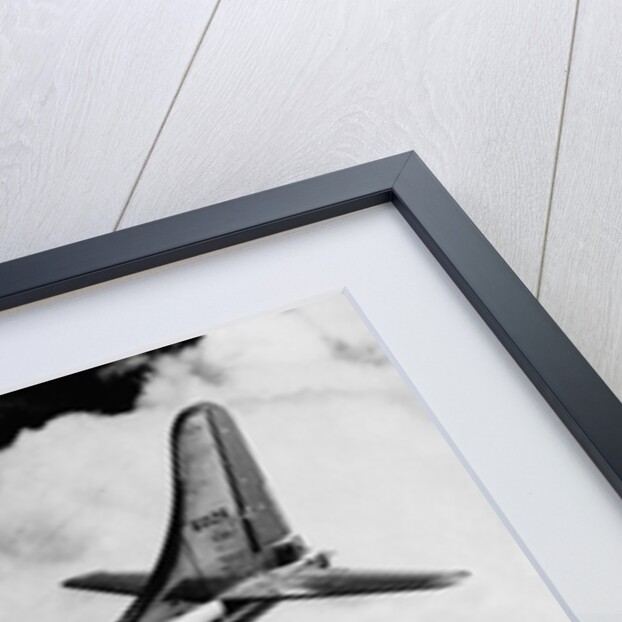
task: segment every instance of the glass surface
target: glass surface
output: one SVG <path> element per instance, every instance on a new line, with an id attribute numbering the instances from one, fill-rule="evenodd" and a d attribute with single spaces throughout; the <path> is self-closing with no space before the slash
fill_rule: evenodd
<path id="1" fill-rule="evenodd" d="M 560 621 L 569 619 L 451 450 L 415 393 L 406 385 L 344 296 L 337 295 L 278 314 L 268 314 L 212 331 L 205 337 L 129 358 L 0 397 L 4 436 L 0 454 L 1 534 L 0 567 L 7 571 L 0 590 L 0 608 L 16 619 L 75 620 L 114 620 L 128 607 L 129 597 L 62 588 L 61 581 L 95 571 L 149 573 L 161 545 L 172 502 L 168 438 L 173 421 L 183 409 L 207 402 L 226 407 L 249 444 L 257 466 L 231 440 L 232 430 L 225 428 L 218 444 L 201 443 L 202 455 L 184 459 L 185 444 L 176 456 L 182 479 L 198 468 L 200 484 L 188 483 L 189 509 L 178 529 L 183 541 L 173 547 L 180 560 L 168 562 L 164 570 L 172 576 L 166 592 L 211 571 L 214 582 L 234 574 L 233 587 L 240 590 L 253 572 L 267 582 L 288 573 L 301 578 L 300 559 L 317 574 L 328 576 L 328 598 L 283 603 L 265 614 L 265 620 L 314 620 L 323 614 L 333 620 L 439 619 Z M 332 566 L 379 571 L 381 586 L 353 578 L 352 590 L 372 590 L 372 594 L 334 596 Z M 236 515 L 245 516 L 257 536 L 248 540 L 229 531 Z M 422 573 L 403 593 L 384 594 L 400 585 L 389 571 Z M 211 596 L 180 607 L 189 616 L 226 591 L 218 587 Z M 243 556 L 224 560 L 223 547 L 238 537 Z M 309 549 L 300 549 L 300 541 L 286 536 L 279 504 L 294 532 L 301 534 Z M 273 491 L 266 494 L 255 474 L 262 470 Z M 186 563 L 185 548 L 191 550 L 192 569 L 175 570 Z M 157 619 L 149 604 L 141 620 Z M 248 556 L 265 560 L 247 568 Z"/>
<path id="2" fill-rule="evenodd" d="M 622 616 L 622 593 L 619 589 L 619 560 L 622 556 L 622 505 L 619 498 L 413 232 L 391 206 L 380 206 L 346 216 L 30 305 L 0 314 L 0 394 L 203 334 L 270 311 L 295 307 L 333 292 L 344 292 L 402 375 L 500 515 L 581 620 L 602 622 Z"/>

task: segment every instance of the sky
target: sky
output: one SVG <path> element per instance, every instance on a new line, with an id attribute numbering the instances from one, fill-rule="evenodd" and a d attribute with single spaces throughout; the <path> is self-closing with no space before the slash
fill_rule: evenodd
<path id="1" fill-rule="evenodd" d="M 0 613 L 17 620 L 114 622 L 132 601 L 126 597 L 61 589 L 62 579 L 96 570 L 120 571 L 149 570 L 158 554 L 167 525 L 170 498 L 169 429 L 176 414 L 183 408 L 205 400 L 223 404 L 237 420 L 294 530 L 302 534 L 312 546 L 337 552 L 333 563 L 361 568 L 419 570 L 468 570 L 473 574 L 461 584 L 442 591 L 283 603 L 262 619 L 306 622 L 324 614 L 335 621 L 417 620 L 421 622 L 453 620 L 484 622 L 488 620 L 558 622 L 568 618 L 457 459 L 418 400 L 387 359 L 344 296 L 333 296 L 290 311 L 246 320 L 210 333 L 196 345 L 158 357 L 132 412 L 105 417 L 77 411 L 51 420 L 40 430 L 25 429 L 11 446 L 0 452 Z"/>

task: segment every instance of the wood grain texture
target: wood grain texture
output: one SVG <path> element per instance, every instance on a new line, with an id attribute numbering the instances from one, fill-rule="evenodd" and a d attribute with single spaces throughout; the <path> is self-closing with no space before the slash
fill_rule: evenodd
<path id="1" fill-rule="evenodd" d="M 554 194 L 542 276 L 541 302 L 618 396 L 622 398 L 622 128 L 620 122 L 622 103 L 622 48 L 619 43 L 622 32 L 622 5 L 614 0 L 597 2 L 584 2 L 580 4 Z"/>
<path id="2" fill-rule="evenodd" d="M 131 0 L 127 2 L 98 2 L 93 0 L 44 2 L 13 0 L 0 3 L 0 261 L 12 258 L 112 230 L 128 196 L 212 12 L 216 0 L 187 0 L 181 4 L 159 0 Z"/>
<path id="3" fill-rule="evenodd" d="M 498 1 L 478 2 L 387 0 L 296 2 L 223 0 L 121 223 L 128 226 L 414 148 L 529 286 L 533 288 L 537 278 L 575 4 L 570 0 L 547 2 Z"/>

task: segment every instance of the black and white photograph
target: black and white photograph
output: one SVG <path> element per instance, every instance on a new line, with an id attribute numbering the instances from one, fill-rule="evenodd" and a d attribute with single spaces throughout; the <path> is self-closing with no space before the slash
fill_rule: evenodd
<path id="1" fill-rule="evenodd" d="M 0 612 L 14 620 L 121 622 L 228 622 L 252 620 L 363 620 L 560 621 L 570 619 L 450 446 L 420 397 L 404 380 L 344 295 L 334 295 L 282 312 L 242 320 L 195 338 L 0 396 Z"/>

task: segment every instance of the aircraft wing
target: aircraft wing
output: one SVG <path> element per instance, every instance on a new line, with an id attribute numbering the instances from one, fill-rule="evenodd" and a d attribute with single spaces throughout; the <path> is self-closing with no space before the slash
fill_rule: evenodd
<path id="1" fill-rule="evenodd" d="M 420 573 L 365 570 L 354 570 L 343 568 L 303 568 L 287 574 L 276 571 L 246 580 L 221 595 L 223 602 L 264 601 L 288 599 L 321 598 L 343 596 L 439 589 L 451 586 L 467 576 L 469 572 L 461 571 Z"/>
<path id="2" fill-rule="evenodd" d="M 69 588 L 87 590 L 100 591 L 110 593 L 126 595 L 133 595 L 137 596 L 143 593 L 148 581 L 149 577 L 148 573 L 121 573 L 99 572 L 93 572 L 88 574 L 83 575 L 66 580 L 62 585 Z"/>

